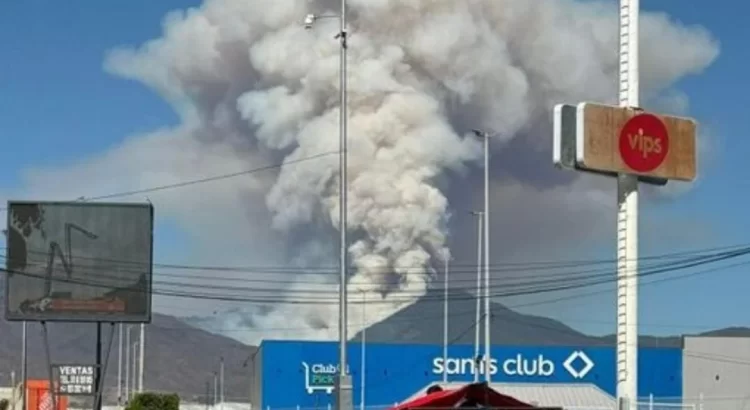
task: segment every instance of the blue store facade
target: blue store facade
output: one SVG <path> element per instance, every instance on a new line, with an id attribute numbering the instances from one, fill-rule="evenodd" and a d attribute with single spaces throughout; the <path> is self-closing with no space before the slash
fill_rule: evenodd
<path id="1" fill-rule="evenodd" d="M 251 401 L 266 408 L 324 408 L 334 400 L 332 394 L 338 362 L 338 343 L 332 342 L 283 341 L 263 341 L 253 363 L 254 375 L 251 390 Z M 442 380 L 443 370 L 447 368 L 449 382 L 472 381 L 474 369 L 472 345 L 449 346 L 448 361 L 443 361 L 442 345 L 388 344 L 368 343 L 365 350 L 365 366 L 366 406 L 387 405 L 402 401 L 430 383 Z M 592 383 L 613 396 L 615 392 L 615 350 L 611 347 L 527 347 L 497 346 L 492 349 L 492 362 L 490 368 L 493 382 L 532 383 Z M 639 397 L 674 398 L 682 397 L 682 351 L 678 348 L 640 348 L 639 353 Z M 354 402 L 359 404 L 362 361 L 362 345 L 350 342 L 348 351 L 349 370 L 354 382 Z"/>

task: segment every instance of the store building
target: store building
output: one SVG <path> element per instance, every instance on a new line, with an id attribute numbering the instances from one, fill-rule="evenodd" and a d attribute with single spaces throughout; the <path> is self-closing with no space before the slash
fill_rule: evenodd
<path id="1" fill-rule="evenodd" d="M 524 400 L 546 405 L 557 400 L 558 392 L 576 392 L 575 402 L 558 404 L 581 407 L 604 406 L 604 402 L 614 405 L 615 383 L 615 350 L 611 347 L 525 347 L 497 346 L 492 349 L 491 375 L 494 386 L 499 391 L 510 391 Z M 386 406 L 406 400 L 432 384 L 441 382 L 445 371 L 449 382 L 471 382 L 477 370 L 482 371 L 484 366 L 475 366 L 472 345 L 449 346 L 448 360 L 443 359 L 442 345 L 386 344 L 369 343 L 364 347 L 356 342 L 348 345 L 349 370 L 354 382 L 354 402 L 360 405 L 363 391 L 366 407 Z M 324 409 L 333 403 L 333 393 L 338 361 L 338 344 L 334 342 L 263 341 L 253 361 L 254 375 L 251 388 L 251 401 L 265 409 Z M 640 348 L 639 353 L 639 396 L 674 403 L 683 396 L 683 356 L 680 348 Z"/>
<path id="2" fill-rule="evenodd" d="M 686 336 L 683 340 L 683 395 L 686 402 L 695 403 L 701 408 L 716 410 L 725 410 L 750 409 L 750 338 L 744 337 L 720 337 Z"/>

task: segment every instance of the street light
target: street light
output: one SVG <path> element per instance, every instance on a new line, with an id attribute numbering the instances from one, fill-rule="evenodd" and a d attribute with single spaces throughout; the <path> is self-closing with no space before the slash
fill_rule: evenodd
<path id="1" fill-rule="evenodd" d="M 446 248 L 444 256 L 444 296 L 443 329 L 443 357 L 444 363 L 447 363 L 448 355 L 449 331 L 449 263 L 450 259 L 449 252 Z M 447 385 L 448 379 L 448 375 L 447 366 L 444 366 L 443 377 L 443 383 Z"/>
<path id="2" fill-rule="evenodd" d="M 478 137 L 482 138 L 484 143 L 484 208 L 483 212 L 484 232 L 484 254 L 485 284 L 484 296 L 485 312 L 486 315 L 484 319 L 485 331 L 485 376 L 488 383 L 491 381 L 491 370 L 490 365 L 491 361 L 490 330 L 491 315 L 490 304 L 490 297 L 489 252 L 489 220 L 490 216 L 489 207 L 489 140 L 497 134 L 475 129 L 471 131 Z"/>
<path id="3" fill-rule="evenodd" d="M 340 28 L 338 34 L 334 37 L 340 41 L 340 139 L 339 166 L 340 170 L 339 205 L 340 253 L 339 304 L 339 378 L 337 382 L 337 410 L 349 410 L 353 409 L 352 390 L 352 379 L 347 373 L 347 315 L 348 311 L 347 302 L 347 270 L 348 266 L 347 231 L 347 192 L 348 188 L 347 177 L 347 50 L 348 44 L 346 14 L 346 0 L 341 0 L 339 15 L 322 15 L 308 14 L 305 18 L 304 23 L 305 29 L 312 29 L 313 24 L 318 20 L 324 18 L 339 18 Z"/>
<path id="4" fill-rule="evenodd" d="M 481 211 L 471 211 L 470 213 L 477 217 L 477 263 L 476 286 L 476 295 L 475 330 L 474 363 L 475 366 L 474 379 L 475 384 L 479 382 L 480 349 L 480 336 L 481 304 L 482 293 L 481 288 L 482 280 L 482 231 L 483 217 L 484 213 Z"/>

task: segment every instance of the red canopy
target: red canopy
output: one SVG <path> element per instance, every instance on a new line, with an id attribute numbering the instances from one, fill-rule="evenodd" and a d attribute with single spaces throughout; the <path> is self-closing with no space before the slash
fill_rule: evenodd
<path id="1" fill-rule="evenodd" d="M 460 388 L 438 391 L 417 398 L 394 407 L 390 410 L 410 410 L 434 408 L 455 408 L 468 401 L 475 402 L 484 407 L 488 407 L 510 409 L 534 409 L 534 406 L 498 392 L 489 387 L 486 383 L 478 383 L 474 384 L 469 384 Z"/>

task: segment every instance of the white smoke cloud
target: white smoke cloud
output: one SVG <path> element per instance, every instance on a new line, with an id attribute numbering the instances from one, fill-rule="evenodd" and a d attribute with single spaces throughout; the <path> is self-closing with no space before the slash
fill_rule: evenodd
<path id="1" fill-rule="evenodd" d="M 351 293 L 382 302 L 368 306 L 368 322 L 386 317 L 426 291 L 451 233 L 460 238 L 452 241 L 454 256 L 472 261 L 472 230 L 451 223 L 451 210 L 464 211 L 478 206 L 477 162 L 481 157 L 481 145 L 465 135 L 468 128 L 494 129 L 500 133 L 493 146 L 493 216 L 493 243 L 511 244 L 492 255 L 497 261 L 510 251 L 531 247 L 541 237 L 559 247 L 572 233 L 585 236 L 591 232 L 569 229 L 583 219 L 594 227 L 612 209 L 601 205 L 611 190 L 599 179 L 562 175 L 550 165 L 550 109 L 556 102 L 588 100 L 611 102 L 616 98 L 617 10 L 609 4 L 556 0 L 350 0 L 351 26 L 349 57 L 349 195 L 350 253 L 355 270 L 350 286 Z M 28 195 L 64 197 L 129 190 L 286 161 L 280 170 L 148 195 L 160 214 L 178 221 L 201 250 L 193 257 L 249 265 L 284 265 L 304 248 L 306 263 L 335 264 L 335 228 L 338 222 L 338 160 L 336 154 L 295 164 L 300 159 L 338 150 L 338 48 L 336 19 L 323 19 L 312 31 L 302 28 L 301 19 L 310 12 L 335 14 L 335 2 L 300 0 L 206 0 L 201 7 L 172 13 L 164 19 L 164 35 L 139 47 L 114 49 L 104 64 L 111 73 L 146 84 L 170 102 L 183 120 L 179 127 L 131 138 L 112 151 L 69 168 L 32 171 L 28 176 Z M 679 25 L 662 14 L 644 14 L 642 24 L 642 81 L 645 95 L 664 104 L 685 100 L 661 97 L 679 78 L 700 72 L 718 56 L 718 45 L 704 29 Z M 272 309 L 242 311 L 226 319 L 229 326 L 250 322 L 260 330 L 231 335 L 252 342 L 261 336 L 327 337 L 336 336 L 336 305 L 282 305 Z M 275 289 L 284 298 L 319 297 L 321 289 L 331 292 L 332 274 L 313 288 L 309 274 L 302 282 Z"/>

